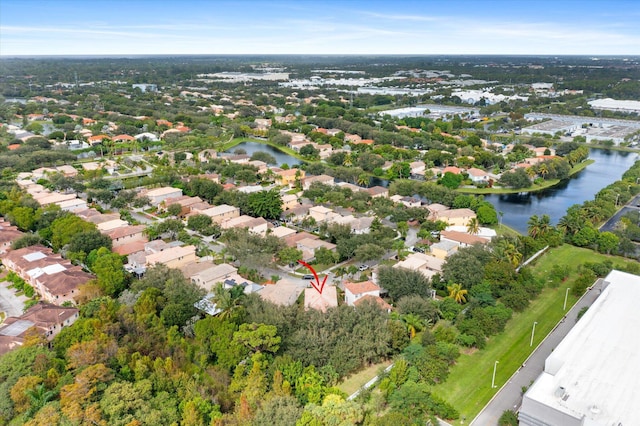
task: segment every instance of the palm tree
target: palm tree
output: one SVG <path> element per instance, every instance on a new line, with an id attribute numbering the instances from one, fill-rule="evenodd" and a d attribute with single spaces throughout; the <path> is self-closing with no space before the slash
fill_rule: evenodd
<path id="1" fill-rule="evenodd" d="M 347 153 L 344 158 L 343 162 L 343 166 L 349 167 L 353 165 L 353 159 L 351 153 Z"/>
<path id="2" fill-rule="evenodd" d="M 368 175 L 363 173 L 359 175 L 357 179 L 357 184 L 361 186 L 366 187 L 369 185 L 370 181 L 370 179 Z"/>
<path id="3" fill-rule="evenodd" d="M 510 240 L 505 238 L 498 241 L 494 247 L 494 254 L 497 260 L 501 261 L 505 259 L 515 268 L 519 265 L 523 257 L 517 246 L 514 242 Z"/>
<path id="4" fill-rule="evenodd" d="M 548 167 L 546 163 L 541 163 L 538 168 L 538 172 L 544 180 L 545 176 L 549 173 Z"/>
<path id="5" fill-rule="evenodd" d="M 212 299 L 216 306 L 221 311 L 219 315 L 220 319 L 229 319 L 237 309 L 240 308 L 240 295 L 233 291 L 225 288 L 223 282 L 217 282 L 214 288 L 214 295 Z"/>
<path id="6" fill-rule="evenodd" d="M 29 418 L 39 411 L 41 408 L 54 398 L 55 392 L 51 390 L 47 390 L 43 384 L 40 384 L 34 388 L 26 390 L 25 392 L 28 397 L 30 402 L 30 406 L 26 413 L 27 418 Z"/>
<path id="7" fill-rule="evenodd" d="M 461 304 L 466 303 L 466 296 L 468 292 L 466 289 L 463 289 L 461 284 L 455 283 L 446 287 L 449 292 L 449 297 L 456 302 Z"/>
<path id="8" fill-rule="evenodd" d="M 469 234 L 476 235 L 478 234 L 480 229 L 480 225 L 478 219 L 474 217 L 475 218 L 471 218 L 467 226 L 467 231 Z"/>
<path id="9" fill-rule="evenodd" d="M 409 333 L 411 339 L 415 338 L 416 332 L 422 331 L 425 327 L 425 323 L 419 316 L 415 314 L 410 313 L 401 316 L 401 319 L 406 326 Z"/>
<path id="10" fill-rule="evenodd" d="M 537 215 L 532 215 L 527 223 L 528 229 L 528 235 L 533 238 L 536 239 L 540 234 L 539 220 Z"/>

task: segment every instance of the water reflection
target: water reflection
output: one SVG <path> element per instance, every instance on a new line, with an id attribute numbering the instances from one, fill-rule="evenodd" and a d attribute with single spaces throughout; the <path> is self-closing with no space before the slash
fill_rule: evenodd
<path id="1" fill-rule="evenodd" d="M 562 217 L 571 205 L 580 204 L 587 200 L 593 199 L 596 193 L 609 184 L 621 178 L 622 174 L 638 159 L 638 153 L 591 149 L 590 156 L 595 162 L 582 171 L 552 188 L 533 193 L 507 194 L 500 195 L 496 194 L 485 195 L 485 199 L 493 204 L 497 211 L 504 212 L 503 223 L 523 233 L 527 233 L 527 222 L 530 216 L 548 214 L 554 224 Z"/>
<path id="2" fill-rule="evenodd" d="M 280 151 L 273 147 L 268 145 L 255 142 L 246 141 L 235 146 L 226 152 L 229 153 L 234 153 L 237 149 L 242 149 L 250 156 L 259 151 L 268 153 L 275 158 L 278 166 L 287 163 L 289 166 L 301 164 L 301 161 L 285 153 Z"/>

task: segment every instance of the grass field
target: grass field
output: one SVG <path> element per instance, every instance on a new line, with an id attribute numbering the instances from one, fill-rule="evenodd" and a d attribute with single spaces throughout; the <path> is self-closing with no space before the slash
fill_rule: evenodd
<path id="1" fill-rule="evenodd" d="M 373 378 L 379 373 L 379 371 L 387 367 L 391 364 L 391 361 L 386 361 L 381 363 L 375 364 L 367 368 L 362 370 L 355 374 L 347 378 L 342 382 L 337 387 L 348 395 L 351 395 Z"/>
<path id="2" fill-rule="evenodd" d="M 566 282 L 555 288 L 545 288 L 538 298 L 533 302 L 525 312 L 514 314 L 503 333 L 490 339 L 485 349 L 469 355 L 462 355 L 452 369 L 449 377 L 445 383 L 434 387 L 434 392 L 449 402 L 470 422 L 488 402 L 497 390 L 490 387 L 495 360 L 499 361 L 495 382 L 499 389 L 522 364 L 532 351 L 564 316 L 563 305 L 567 287 L 571 287 L 572 277 Z M 575 278 L 577 266 L 585 262 L 601 262 L 607 259 L 611 259 L 616 267 L 632 261 L 617 257 L 604 255 L 585 249 L 566 245 L 550 250 L 534 264 L 534 275 L 545 278 L 553 265 L 569 265 Z M 530 347 L 532 324 L 537 321 L 533 347 Z M 567 310 L 578 300 L 569 292 Z"/>

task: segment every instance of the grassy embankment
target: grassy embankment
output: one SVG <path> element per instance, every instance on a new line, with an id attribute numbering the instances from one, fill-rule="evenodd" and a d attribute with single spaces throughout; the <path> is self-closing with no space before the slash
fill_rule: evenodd
<path id="1" fill-rule="evenodd" d="M 506 188 L 459 188 L 455 190 L 462 193 L 481 195 L 479 194 L 509 194 L 525 192 L 537 192 L 555 186 L 562 181 L 559 179 L 544 180 L 542 184 L 533 184 L 531 187 L 518 189 Z M 594 163 L 596 160 L 587 160 L 573 167 L 569 173 L 569 177 L 581 171 L 589 165 Z"/>
<path id="2" fill-rule="evenodd" d="M 434 392 L 454 406 L 469 422 L 478 414 L 499 389 L 491 389 L 491 383 L 494 361 L 500 361 L 496 374 L 496 385 L 500 388 L 522 364 L 534 349 L 564 316 L 563 306 L 566 288 L 571 287 L 572 280 L 576 275 L 577 266 L 585 262 L 601 262 L 607 259 L 613 260 L 615 268 L 625 263 L 634 261 L 618 257 L 603 255 L 590 250 L 565 245 L 551 250 L 534 263 L 533 272 L 538 278 L 546 279 L 553 265 L 568 265 L 571 269 L 571 276 L 567 282 L 555 288 L 547 287 L 530 305 L 526 311 L 514 314 L 502 334 L 490 338 L 485 349 L 471 354 L 463 354 L 452 368 L 449 377 L 445 383 L 434 387 Z M 537 321 L 533 347 L 529 346 L 533 321 Z M 569 293 L 567 311 L 579 299 Z"/>

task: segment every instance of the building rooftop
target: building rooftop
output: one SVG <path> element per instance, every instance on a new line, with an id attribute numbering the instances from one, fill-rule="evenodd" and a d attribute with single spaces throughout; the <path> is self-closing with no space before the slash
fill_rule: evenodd
<path id="1" fill-rule="evenodd" d="M 363 282 L 355 282 L 357 283 L 350 282 L 344 284 L 345 291 L 348 290 L 354 295 L 366 293 L 371 292 L 380 291 L 380 287 L 371 281 L 365 281 Z"/>
<path id="2" fill-rule="evenodd" d="M 330 308 L 338 306 L 337 294 L 336 287 L 328 285 L 323 288 L 322 294 L 320 293 L 314 288 L 305 288 L 304 303 L 305 309 L 314 309 L 322 312 L 326 312 Z"/>
<path id="3" fill-rule="evenodd" d="M 577 420 L 575 424 L 598 426 L 621 425 L 640 425 L 640 388 L 638 382 L 640 375 L 640 340 L 632 337 L 640 325 L 640 312 L 637 308 L 637 301 L 640 297 L 640 276 L 614 270 L 605 279 L 609 284 L 588 310 L 546 360 L 544 370 L 527 392 L 523 402 L 523 409 L 529 415 L 544 420 L 539 414 L 541 405 Z"/>

